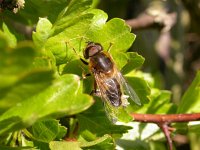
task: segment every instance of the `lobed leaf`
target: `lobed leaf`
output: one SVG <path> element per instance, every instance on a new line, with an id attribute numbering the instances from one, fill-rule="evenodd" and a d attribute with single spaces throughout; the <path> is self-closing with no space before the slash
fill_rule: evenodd
<path id="1" fill-rule="evenodd" d="M 138 68 L 138 67 L 142 66 L 142 63 L 143 65 L 145 59 L 140 55 L 136 53 L 132 52 L 128 52 L 130 53 L 126 53 L 128 58 L 126 61 L 127 61 L 125 65 L 124 66 L 122 65 L 123 67 L 121 71 L 123 74 L 127 74 L 128 73 L 134 69 Z"/>
<path id="2" fill-rule="evenodd" d="M 109 135 L 107 134 L 103 136 L 95 139 L 91 141 L 87 142 L 89 141 L 81 141 L 80 143 L 80 147 L 84 149 L 95 149 L 102 150 L 109 149 L 113 149 L 115 148 L 115 144 L 112 137 Z"/>
<path id="3" fill-rule="evenodd" d="M 87 0 L 85 0 L 78 2 L 72 1 L 66 9 L 61 12 L 50 32 L 51 34 L 48 39 L 44 44 L 46 50 L 50 50 L 56 58 L 56 64 L 62 64 L 68 61 L 73 59 L 71 58 L 77 58 L 77 54 L 73 51 L 76 50 L 82 56 L 82 51 L 85 47 L 87 41 L 92 41 L 97 42 L 103 45 L 105 50 L 107 50 L 111 44 L 110 51 L 116 61 L 119 68 L 123 67 L 127 61 L 128 57 L 124 57 L 123 63 L 117 63 L 123 58 L 119 58 L 119 52 L 121 57 L 123 52 L 125 52 L 131 45 L 135 38 L 134 34 L 130 33 L 130 29 L 125 23 L 122 19 L 115 18 L 111 20 L 106 23 L 107 15 L 103 11 L 95 9 L 89 9 L 90 7 L 91 1 Z M 77 9 L 78 7 L 78 11 L 73 12 L 72 10 Z M 81 7 L 79 6 L 81 3 Z"/>
<path id="4" fill-rule="evenodd" d="M 36 27 L 36 31 L 32 33 L 34 34 L 32 35 L 33 41 L 38 48 L 42 48 L 43 47 L 45 43 L 48 39 L 52 33 L 52 25 L 50 21 L 48 19 L 44 18 L 39 18 L 39 20 Z"/>
<path id="5" fill-rule="evenodd" d="M 44 120 L 38 121 L 31 126 L 28 130 L 31 134 L 31 136 L 34 140 L 42 142 L 49 143 L 49 142 L 57 139 L 58 140 L 59 140 L 64 137 L 64 136 L 66 133 L 66 127 L 60 125 L 58 121 L 59 120 L 51 119 L 46 119 Z"/>
<path id="6" fill-rule="evenodd" d="M 98 136 L 102 136 L 106 134 L 109 134 L 113 136 L 120 136 L 128 130 L 132 128 L 129 127 L 120 125 L 114 125 L 108 118 L 105 113 L 102 102 L 100 99 L 97 99 L 96 103 L 89 109 L 86 111 L 82 113 L 77 115 L 80 126 L 79 133 L 80 131 L 80 134 L 86 130 L 86 129 L 92 133 Z M 127 113 L 126 115 L 124 119 L 126 119 L 128 118 Z"/>
<path id="7" fill-rule="evenodd" d="M 144 104 L 144 106 L 137 111 L 138 113 L 151 114 L 170 114 L 175 113 L 176 109 L 175 104 L 174 106 L 171 102 L 170 104 L 171 94 L 171 92 L 163 90 L 154 89 L 150 90 L 152 91 L 151 93 L 150 100 L 148 104 Z"/>

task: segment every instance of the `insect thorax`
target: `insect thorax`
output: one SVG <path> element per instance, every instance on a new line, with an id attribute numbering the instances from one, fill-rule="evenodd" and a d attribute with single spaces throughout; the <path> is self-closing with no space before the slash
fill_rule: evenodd
<path id="1" fill-rule="evenodd" d="M 103 53 L 98 53 L 98 54 L 90 58 L 91 63 L 93 68 L 97 71 L 104 73 L 108 73 L 112 71 L 113 69 L 113 63 L 111 59 L 106 55 Z"/>

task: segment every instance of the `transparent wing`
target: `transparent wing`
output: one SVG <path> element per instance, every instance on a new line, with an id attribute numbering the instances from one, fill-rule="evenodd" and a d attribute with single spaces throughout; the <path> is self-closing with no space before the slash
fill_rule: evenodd
<path id="1" fill-rule="evenodd" d="M 97 96 L 101 97 L 102 100 L 104 104 L 104 109 L 105 107 L 106 114 L 110 121 L 111 120 L 114 124 L 117 120 L 118 122 L 118 116 L 119 112 L 118 107 L 113 106 L 110 101 L 109 96 L 108 98 L 107 93 L 110 93 L 108 92 L 112 93 L 113 92 L 108 90 L 111 88 L 107 87 L 110 85 L 107 85 L 103 77 L 100 75 L 96 73 L 94 73 L 95 80 L 97 85 L 98 91 L 96 92 L 98 92 Z"/>
<path id="2" fill-rule="evenodd" d="M 123 87 L 124 94 L 128 95 L 130 98 L 131 99 L 138 105 L 141 105 L 141 102 L 138 96 L 134 90 L 128 83 L 121 73 L 121 72 L 118 71 L 117 75 L 118 77 L 118 79 L 121 83 Z"/>

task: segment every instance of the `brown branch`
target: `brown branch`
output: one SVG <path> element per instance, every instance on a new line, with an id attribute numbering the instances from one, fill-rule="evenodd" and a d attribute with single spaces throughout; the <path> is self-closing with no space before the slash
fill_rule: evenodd
<path id="1" fill-rule="evenodd" d="M 166 115 L 156 114 L 138 114 L 132 113 L 131 116 L 132 116 L 134 120 L 133 121 L 148 123 L 154 123 L 158 125 L 160 127 L 164 134 L 167 140 L 167 142 L 169 146 L 169 150 L 173 150 L 173 145 L 172 140 L 170 136 L 171 132 L 172 132 L 176 129 L 170 127 L 170 123 L 177 122 L 183 122 L 196 121 L 200 120 L 200 113 L 188 114 L 170 114 Z"/>
<path id="2" fill-rule="evenodd" d="M 138 114 L 132 113 L 131 115 L 134 119 L 134 121 L 150 123 L 159 123 L 164 122 L 168 123 L 177 122 L 182 122 L 195 121 L 200 120 L 200 113 L 188 114 L 170 114 L 166 115 L 156 114 Z"/>
<path id="3" fill-rule="evenodd" d="M 126 21 L 126 22 L 129 26 L 135 30 L 146 29 L 146 28 L 150 28 L 154 27 L 158 29 L 162 29 L 162 31 L 166 32 L 170 30 L 172 26 L 176 23 L 177 14 L 174 12 L 172 13 L 161 13 L 156 15 L 152 15 L 147 13 L 143 13 L 141 14 L 136 18 L 131 19 L 127 20 Z"/>
<path id="4" fill-rule="evenodd" d="M 143 29 L 151 27 L 154 25 L 155 21 L 154 22 L 155 18 L 154 17 L 145 13 L 142 14 L 137 17 L 137 18 L 126 20 L 126 23 L 130 26 L 135 30 Z"/>
<path id="5" fill-rule="evenodd" d="M 28 39 L 31 39 L 32 35 L 32 33 L 35 29 L 35 27 L 28 26 L 18 22 L 12 21 L 14 20 L 9 20 L 12 25 L 13 25 L 14 29 L 20 33 L 25 35 Z"/>

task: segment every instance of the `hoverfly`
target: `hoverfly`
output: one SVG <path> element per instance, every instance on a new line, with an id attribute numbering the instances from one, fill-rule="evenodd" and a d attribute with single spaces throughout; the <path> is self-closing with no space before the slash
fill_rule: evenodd
<path id="1" fill-rule="evenodd" d="M 127 100 L 129 96 L 136 104 L 141 105 L 140 100 L 137 95 L 135 91 L 133 89 L 127 82 L 120 71 L 117 68 L 111 56 L 108 52 L 103 51 L 103 47 L 98 43 L 90 42 L 88 42 L 83 54 L 85 59 L 89 59 L 89 69 L 95 79 L 95 89 L 94 93 L 98 96 L 103 100 L 107 116 L 110 119 L 114 122 L 116 122 L 117 118 L 116 110 L 120 107 L 125 107 L 129 104 Z"/>

